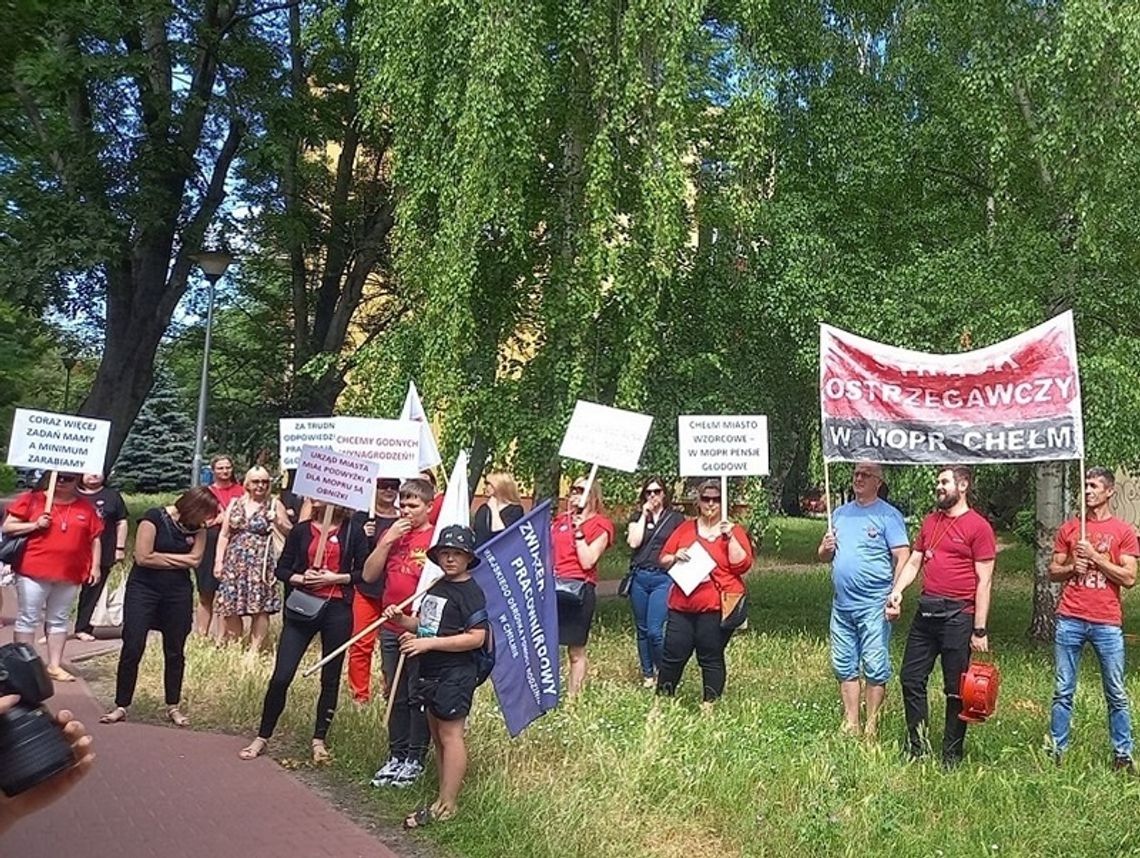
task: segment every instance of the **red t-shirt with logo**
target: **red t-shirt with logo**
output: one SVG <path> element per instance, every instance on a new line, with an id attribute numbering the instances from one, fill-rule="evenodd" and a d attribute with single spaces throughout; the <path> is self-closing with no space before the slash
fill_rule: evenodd
<path id="1" fill-rule="evenodd" d="M 51 514 L 51 523 L 48 528 L 28 535 L 24 554 L 18 570 L 20 574 L 42 581 L 81 584 L 86 581 L 92 567 L 92 541 L 102 534 L 103 524 L 92 504 L 82 497 L 68 503 L 56 499 Z M 31 491 L 18 496 L 6 509 L 16 518 L 26 522 L 34 521 L 45 511 L 46 495 L 43 491 Z"/>
<path id="2" fill-rule="evenodd" d="M 341 550 L 337 530 L 331 530 L 326 543 L 324 560 L 320 568 L 335 572 L 341 572 L 340 564 Z M 308 551 L 308 568 L 316 569 L 316 554 L 319 544 L 321 532 L 320 526 L 314 522 L 310 522 L 311 536 Z M 341 585 L 331 585 L 312 590 L 313 594 L 323 598 L 343 598 L 343 589 Z"/>
<path id="3" fill-rule="evenodd" d="M 579 560 L 576 547 L 575 528 L 572 519 L 569 515 L 560 515 L 552 523 L 552 543 L 555 577 L 582 581 L 597 585 L 597 565 L 590 569 L 584 569 Z M 592 544 L 600 535 L 605 534 L 607 542 L 603 552 L 613 545 L 615 537 L 615 527 L 605 515 L 596 514 L 582 521 L 581 530 L 587 543 Z"/>
<path id="4" fill-rule="evenodd" d="M 994 559 L 996 555 L 996 541 L 993 528 L 985 518 L 973 509 L 955 518 L 938 509 L 924 519 L 914 545 L 914 550 L 922 552 L 924 580 L 922 594 L 965 601 L 967 605 L 965 613 L 973 613 L 977 583 L 975 563 Z"/>
<path id="5" fill-rule="evenodd" d="M 243 497 L 245 492 L 244 487 L 241 483 L 236 482 L 224 488 L 212 483 L 207 487 L 219 502 L 219 516 L 224 515 L 228 509 L 230 503 L 234 500 Z"/>
<path id="6" fill-rule="evenodd" d="M 385 578 L 381 610 L 390 605 L 399 604 L 416 593 L 422 571 L 427 559 L 427 550 L 432 545 L 433 528 L 429 526 L 421 530 L 412 531 L 404 535 L 390 547 L 385 567 Z M 403 627 L 393 622 L 389 622 L 383 626 L 396 634 L 405 631 Z M 409 605 L 404 609 L 404 613 L 410 615 L 413 607 Z"/>
<path id="7" fill-rule="evenodd" d="M 1057 611 L 1058 615 L 1091 622 L 1118 626 L 1122 624 L 1122 609 L 1120 585 L 1108 579 L 1101 570 L 1090 564 L 1085 575 L 1074 575 L 1065 581 Z M 1115 517 L 1102 520 L 1088 519 L 1086 523 L 1086 537 L 1095 551 L 1108 556 L 1112 563 L 1120 565 L 1123 556 L 1140 557 L 1140 543 L 1131 525 Z M 1076 559 L 1076 545 L 1080 538 L 1080 519 L 1072 519 L 1059 528 L 1054 541 L 1054 552 Z"/>
<path id="8" fill-rule="evenodd" d="M 750 570 L 754 557 L 754 550 L 745 530 L 740 525 L 733 525 L 733 534 L 746 553 L 739 565 L 730 563 L 728 553 L 730 541 L 717 536 L 708 539 L 700 535 L 695 520 L 686 520 L 669 537 L 662 549 L 662 554 L 675 554 L 680 548 L 688 548 L 699 541 L 717 564 L 711 573 L 709 579 L 701 582 L 688 597 L 675 583 L 671 585 L 668 594 L 668 608 L 675 611 L 694 613 L 708 613 L 721 610 L 721 592 L 743 593 L 745 588 L 742 576 Z"/>

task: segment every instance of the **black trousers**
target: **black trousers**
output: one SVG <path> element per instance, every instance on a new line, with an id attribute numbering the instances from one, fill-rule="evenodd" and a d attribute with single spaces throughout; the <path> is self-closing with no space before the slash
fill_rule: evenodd
<path id="1" fill-rule="evenodd" d="M 330 599 L 317 622 L 298 621 L 285 609 L 282 631 L 277 650 L 274 669 L 265 697 L 259 733 L 260 738 L 267 740 L 271 737 L 286 704 L 287 692 L 304 655 L 314 637 L 320 634 L 322 657 L 350 640 L 352 629 L 352 614 L 351 603 L 343 599 Z M 321 668 L 320 685 L 313 739 L 325 739 L 338 703 L 340 676 L 344 661 L 343 653 Z"/>
<path id="2" fill-rule="evenodd" d="M 168 706 L 180 703 L 185 665 L 184 647 L 191 628 L 193 605 L 193 587 L 188 571 L 137 569 L 129 575 L 124 597 L 124 621 L 116 684 L 116 705 L 124 708 L 131 705 L 137 682 L 139 665 L 144 654 L 149 630 L 155 629 L 161 632 L 163 641 L 165 700 Z"/>
<path id="3" fill-rule="evenodd" d="M 662 660 L 658 676 L 657 694 L 672 696 L 690 657 L 695 650 L 697 662 L 701 670 L 703 687 L 702 697 L 703 701 L 713 701 L 722 696 L 726 681 L 725 649 L 733 631 L 722 629 L 720 611 L 693 613 L 668 610 Z"/>
<path id="4" fill-rule="evenodd" d="M 394 696 L 389 726 L 389 756 L 400 760 L 411 759 L 421 762 L 425 760 L 430 739 L 429 727 L 422 703 L 412 699 L 411 691 L 418 683 L 420 666 L 418 658 L 405 658 L 399 682 L 393 682 L 399 661 L 399 635 L 387 629 L 381 629 L 381 645 L 382 667 L 389 686 L 389 694 Z"/>
<path id="5" fill-rule="evenodd" d="M 929 750 L 927 684 L 936 659 L 940 657 L 946 701 L 945 725 L 942 745 L 943 761 L 951 763 L 959 761 L 963 754 L 967 724 L 958 717 L 962 709 L 959 687 L 960 677 L 968 667 L 974 615 L 960 612 L 948 618 L 923 617 L 921 613 L 916 613 L 907 638 L 900 675 L 908 736 L 908 750 L 912 756 L 921 756 Z"/>
<path id="6" fill-rule="evenodd" d="M 97 584 L 83 584 L 78 598 L 77 616 L 75 626 L 75 632 L 93 633 L 91 618 L 94 610 L 102 594 L 112 567 L 108 566 L 101 566 L 101 575 Z"/>

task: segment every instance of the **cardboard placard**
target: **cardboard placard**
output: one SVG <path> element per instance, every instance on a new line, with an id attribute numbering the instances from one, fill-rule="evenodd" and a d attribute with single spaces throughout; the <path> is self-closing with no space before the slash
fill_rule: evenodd
<path id="1" fill-rule="evenodd" d="M 326 417 L 292 418 L 279 418 L 279 445 L 281 465 L 282 469 L 295 469 L 299 465 L 302 446 L 307 444 L 319 448 L 332 449 L 336 433 L 336 417 Z"/>
<path id="2" fill-rule="evenodd" d="M 576 405 L 559 452 L 560 456 L 627 472 L 637 471 L 641 454 L 653 420 L 652 416 L 580 400 Z"/>
<path id="3" fill-rule="evenodd" d="M 419 476 L 420 423 L 412 421 L 356 417 L 337 417 L 333 447 L 335 451 L 378 463 L 380 476 L 392 478 L 413 478 Z"/>
<path id="4" fill-rule="evenodd" d="M 304 445 L 301 451 L 293 492 L 299 496 L 364 511 L 370 510 L 374 494 L 379 468 L 377 463 L 330 450 Z"/>
<path id="5" fill-rule="evenodd" d="M 767 418 L 762 415 L 680 415 L 678 419 L 679 459 L 679 475 L 684 476 L 760 476 L 769 474 L 769 452 Z"/>
<path id="6" fill-rule="evenodd" d="M 12 466 L 73 473 L 103 473 L 111 423 L 105 420 L 27 409 L 15 409 L 7 461 Z"/>

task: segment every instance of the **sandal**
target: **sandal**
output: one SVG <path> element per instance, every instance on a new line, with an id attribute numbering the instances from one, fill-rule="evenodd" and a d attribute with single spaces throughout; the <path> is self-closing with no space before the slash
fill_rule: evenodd
<path id="1" fill-rule="evenodd" d="M 99 717 L 99 722 L 105 724 L 112 724 L 127 720 L 128 713 L 125 707 L 119 706 Z"/>
<path id="2" fill-rule="evenodd" d="M 176 726 L 180 728 L 184 728 L 190 726 L 190 721 L 188 717 L 180 711 L 179 706 L 168 706 L 166 713 L 168 719 Z"/>
<path id="3" fill-rule="evenodd" d="M 48 667 L 46 671 L 47 675 L 55 682 L 72 682 L 76 681 L 76 677 L 60 667 Z"/>
<path id="4" fill-rule="evenodd" d="M 96 641 L 96 637 L 88 632 L 78 632 L 75 636 L 77 640 L 84 642 L 92 642 Z"/>
<path id="5" fill-rule="evenodd" d="M 331 754 L 323 740 L 314 739 L 312 743 L 312 762 L 315 764 L 328 764 L 331 760 Z"/>
<path id="6" fill-rule="evenodd" d="M 260 756 L 265 752 L 267 745 L 267 740 L 257 737 L 247 747 L 239 751 L 239 758 L 243 760 L 252 760 Z"/>
<path id="7" fill-rule="evenodd" d="M 412 830 L 425 827 L 434 822 L 442 822 L 446 821 L 452 817 L 453 813 L 449 812 L 445 813 L 437 813 L 429 806 L 424 805 L 418 808 L 407 816 L 403 823 L 404 830 Z"/>

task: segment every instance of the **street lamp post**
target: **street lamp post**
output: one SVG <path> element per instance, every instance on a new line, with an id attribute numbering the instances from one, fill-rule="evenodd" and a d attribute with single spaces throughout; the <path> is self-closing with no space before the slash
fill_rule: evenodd
<path id="1" fill-rule="evenodd" d="M 197 414 L 191 481 L 191 485 L 195 487 L 201 485 L 201 469 L 207 407 L 209 361 L 212 341 L 212 325 L 217 281 L 222 277 L 235 258 L 225 250 L 202 251 L 191 256 L 201 270 L 208 283 L 208 305 Z"/>

